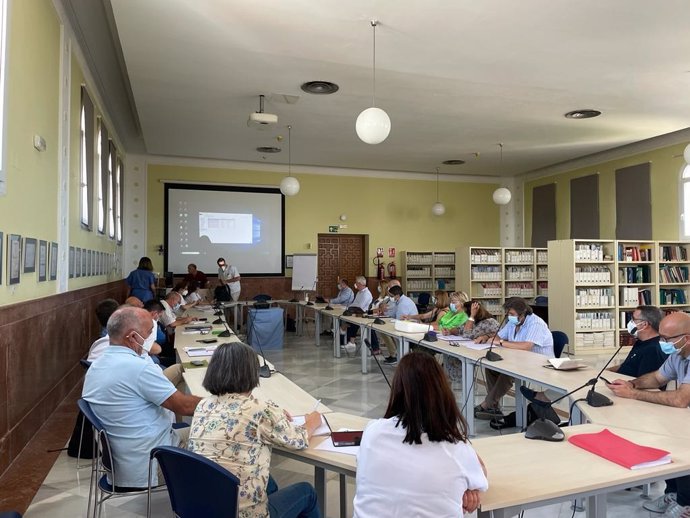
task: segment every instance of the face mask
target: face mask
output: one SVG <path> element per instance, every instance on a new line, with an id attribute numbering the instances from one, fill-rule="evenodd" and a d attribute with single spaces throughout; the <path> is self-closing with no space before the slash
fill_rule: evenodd
<path id="1" fill-rule="evenodd" d="M 457 308 L 455 304 L 454 303 L 450 303 L 449 307 L 450 311 L 454 313 L 457 312 Z"/>
<path id="2" fill-rule="evenodd" d="M 179 311 L 179 310 L 181 307 L 181 303 L 177 303 L 173 308 L 174 311 Z"/>
<path id="3" fill-rule="evenodd" d="M 629 334 L 631 335 L 635 335 L 637 332 L 637 327 L 634 321 L 631 319 L 628 323 L 626 327 Z"/>
<path id="4" fill-rule="evenodd" d="M 687 344 L 687 342 L 681 347 L 677 350 L 675 346 L 683 337 L 680 337 L 676 342 L 670 342 L 660 341 L 659 345 L 662 351 L 666 354 L 670 354 L 679 353 Z"/>
<path id="5" fill-rule="evenodd" d="M 508 321 L 510 324 L 517 325 L 519 321 L 518 316 L 512 315 L 508 315 Z"/>
<path id="6" fill-rule="evenodd" d="M 154 319 L 153 323 L 153 327 L 148 337 L 147 337 L 142 345 L 142 347 L 147 353 L 150 352 L 152 346 L 156 339 L 156 323 Z"/>
<path id="7" fill-rule="evenodd" d="M 188 290 L 183 290 L 182 289 L 181 294 L 183 297 L 188 295 Z"/>
<path id="8" fill-rule="evenodd" d="M 336 286 L 338 290 L 341 290 L 342 289 L 341 285 L 337 284 Z"/>
<path id="9" fill-rule="evenodd" d="M 381 286 L 378 286 L 378 293 L 381 293 L 382 291 Z"/>

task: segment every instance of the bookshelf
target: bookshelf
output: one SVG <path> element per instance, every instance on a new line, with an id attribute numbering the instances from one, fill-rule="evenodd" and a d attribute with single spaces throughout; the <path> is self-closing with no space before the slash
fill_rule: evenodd
<path id="1" fill-rule="evenodd" d="M 456 284 L 459 289 L 466 291 L 471 298 L 481 300 L 490 312 L 495 315 L 503 315 L 502 306 L 506 299 L 512 297 L 522 297 L 532 303 L 537 296 L 548 296 L 548 249 L 505 247 L 485 247 L 465 246 L 456 249 Z"/>
<path id="2" fill-rule="evenodd" d="M 432 294 L 435 290 L 439 289 L 450 292 L 455 290 L 455 252 L 427 252 L 403 251 L 401 268 L 402 272 L 402 287 L 406 294 L 416 301 L 419 295 L 424 292 Z"/>
<path id="3" fill-rule="evenodd" d="M 550 328 L 567 332 L 570 339 L 569 354 L 597 354 L 609 352 L 619 344 L 631 345 L 633 340 L 625 330 L 636 306 L 645 304 L 658 306 L 665 312 L 690 311 L 690 243 L 670 241 L 563 240 L 549 242 L 549 289 L 560 296 L 550 298 L 549 313 Z"/>

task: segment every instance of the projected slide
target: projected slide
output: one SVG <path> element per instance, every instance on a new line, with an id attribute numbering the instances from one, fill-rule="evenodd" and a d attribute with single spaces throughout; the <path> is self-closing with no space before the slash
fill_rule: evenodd
<path id="1" fill-rule="evenodd" d="M 279 190 L 274 188 L 257 188 L 206 186 L 182 184 L 165 184 L 166 225 L 165 260 L 165 270 L 180 274 L 186 273 L 188 263 L 195 263 L 198 269 L 213 277 L 217 271 L 216 259 L 222 257 L 239 269 L 241 275 L 283 275 L 284 237 L 284 202 Z"/>
<path id="2" fill-rule="evenodd" d="M 253 241 L 253 214 L 214 213 L 202 212 L 199 215 L 199 237 L 206 235 L 213 244 L 251 244 Z"/>

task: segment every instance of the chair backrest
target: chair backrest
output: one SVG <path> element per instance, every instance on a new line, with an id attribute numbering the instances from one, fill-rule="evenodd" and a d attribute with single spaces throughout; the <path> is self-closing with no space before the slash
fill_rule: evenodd
<path id="1" fill-rule="evenodd" d="M 80 362 L 81 366 L 85 369 L 83 370 L 88 370 L 91 365 L 92 362 L 89 361 L 84 359 L 81 359 Z"/>
<path id="2" fill-rule="evenodd" d="M 255 296 L 254 295 L 253 300 L 259 302 L 263 302 L 272 300 L 272 298 L 270 295 L 266 294 L 259 294 Z"/>
<path id="3" fill-rule="evenodd" d="M 160 446 L 152 449 L 150 457 L 157 460 L 166 482 L 173 513 L 180 518 L 189 518 L 201 516 L 205 518 L 229 518 L 238 516 L 240 479 L 218 464 L 202 456 L 184 449 L 170 446 Z"/>
<path id="4" fill-rule="evenodd" d="M 93 453 L 100 456 L 100 462 L 105 470 L 112 473 L 113 467 L 110 447 L 105 428 L 99 418 L 95 415 L 88 402 L 83 399 L 78 399 L 78 406 L 84 416 L 94 429 L 94 437 L 96 440 L 97 450 Z"/>
<path id="5" fill-rule="evenodd" d="M 564 332 L 560 331 L 552 331 L 554 354 L 556 358 L 559 358 L 565 346 L 569 344 L 568 336 Z"/>
<path id="6" fill-rule="evenodd" d="M 417 302 L 417 305 L 422 306 L 428 306 L 431 300 L 431 294 L 426 292 L 424 292 L 419 294 Z"/>
<path id="7" fill-rule="evenodd" d="M 22 518 L 22 515 L 18 512 L 14 511 L 11 511 L 7 512 L 1 512 L 0 514 L 0 518 Z"/>

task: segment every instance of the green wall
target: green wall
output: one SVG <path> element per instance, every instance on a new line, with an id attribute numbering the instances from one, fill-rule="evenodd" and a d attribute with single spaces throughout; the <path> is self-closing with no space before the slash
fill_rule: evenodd
<path id="1" fill-rule="evenodd" d="M 654 240 L 679 240 L 680 219 L 679 214 L 679 180 L 684 161 L 682 155 L 685 144 L 678 144 L 587 167 L 549 176 L 526 182 L 524 187 L 525 245 L 531 244 L 532 219 L 532 192 L 534 187 L 556 182 L 557 239 L 570 239 L 570 179 L 595 174 L 599 175 L 600 238 L 605 239 L 615 239 L 616 212 L 615 201 L 615 170 L 647 162 L 651 163 L 651 184 L 652 228 Z"/>
<path id="2" fill-rule="evenodd" d="M 405 250 L 452 250 L 463 244 L 495 246 L 499 244 L 499 209 L 491 200 L 492 192 L 497 188 L 496 184 L 441 182 L 441 198 L 447 209 L 445 216 L 436 217 L 431 214 L 431 207 L 435 201 L 436 191 L 434 183 L 430 181 L 355 177 L 296 173 L 302 188 L 297 196 L 286 198 L 286 254 L 316 252 L 317 234 L 328 232 L 328 226 L 341 224 L 340 215 L 347 214 L 347 229 L 340 230 L 341 233 L 369 235 L 370 256 L 374 255 L 376 247 L 395 247 L 398 252 Z M 164 228 L 164 185 L 160 180 L 189 181 L 278 186 L 284 174 L 240 170 L 162 165 L 148 165 L 147 250 L 154 261 L 155 270 L 162 271 L 162 259 L 152 251 L 163 242 Z M 368 275 L 375 276 L 374 265 L 370 263 Z"/>

